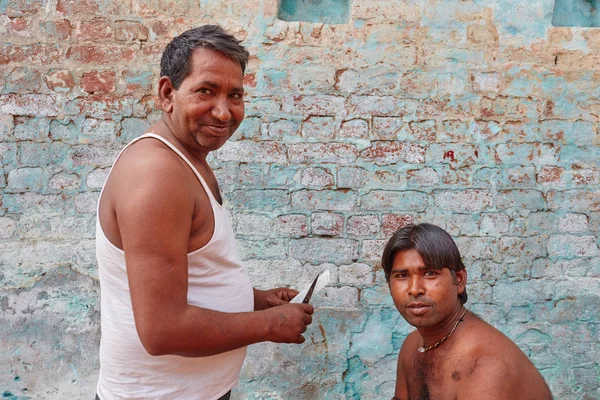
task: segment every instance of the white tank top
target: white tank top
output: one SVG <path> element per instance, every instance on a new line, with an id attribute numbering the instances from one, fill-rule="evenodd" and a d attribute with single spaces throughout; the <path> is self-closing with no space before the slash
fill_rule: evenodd
<path id="1" fill-rule="evenodd" d="M 136 330 L 129 289 L 124 252 L 112 244 L 105 236 L 97 216 L 96 225 L 96 249 L 101 289 L 101 324 L 100 369 L 97 393 L 101 400 L 132 399 L 188 399 L 209 400 L 218 399 L 237 384 L 239 373 L 246 354 L 246 347 L 207 357 L 185 357 L 172 355 L 150 356 L 143 347 Z M 179 155 L 192 169 L 209 197 L 214 217 L 214 233 L 209 242 L 202 248 L 187 254 L 188 266 L 188 303 L 200 307 L 225 312 L 245 312 L 253 310 L 253 290 L 238 253 L 228 211 L 217 202 L 205 181 L 186 157 L 167 140 L 150 132 L 135 139 L 118 155 L 115 165 L 124 150 L 140 139 L 151 137 L 161 141 Z"/>

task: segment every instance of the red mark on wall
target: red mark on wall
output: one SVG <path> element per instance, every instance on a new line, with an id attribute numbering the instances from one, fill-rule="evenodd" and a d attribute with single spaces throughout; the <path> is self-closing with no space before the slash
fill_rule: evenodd
<path id="1" fill-rule="evenodd" d="M 455 160 L 455 155 L 453 150 L 449 150 L 445 152 L 443 158 L 446 159 L 450 159 L 450 161 L 454 162 Z"/>

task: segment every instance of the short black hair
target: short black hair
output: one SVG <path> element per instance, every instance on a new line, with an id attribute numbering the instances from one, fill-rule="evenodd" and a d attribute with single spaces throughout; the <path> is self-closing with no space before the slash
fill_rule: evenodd
<path id="1" fill-rule="evenodd" d="M 199 48 L 204 48 L 220 52 L 239 63 L 244 74 L 248 62 L 249 54 L 236 38 L 226 32 L 223 28 L 218 25 L 206 25 L 188 30 L 173 39 L 166 47 L 162 55 L 160 65 L 160 75 L 169 77 L 174 88 L 178 89 L 182 81 L 187 77 L 190 67 L 190 60 L 194 49 Z"/>
<path id="2" fill-rule="evenodd" d="M 393 265 L 395 255 L 400 252 L 415 249 L 423 260 L 424 264 L 429 268 L 440 270 L 444 268 L 448 268 L 454 277 L 457 272 L 465 269 L 459 250 L 451 236 L 443 229 L 435 225 L 426 223 L 415 225 L 411 224 L 397 230 L 389 240 L 385 247 L 382 257 L 382 264 L 387 282 L 389 282 L 391 272 Z M 461 304 L 465 304 L 469 298 L 465 287 L 465 291 L 459 297 Z"/>

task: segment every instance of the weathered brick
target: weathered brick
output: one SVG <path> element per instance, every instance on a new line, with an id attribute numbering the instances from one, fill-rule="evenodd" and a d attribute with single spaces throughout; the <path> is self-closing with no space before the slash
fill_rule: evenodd
<path id="1" fill-rule="evenodd" d="M 339 283 L 346 285 L 372 285 L 374 278 L 374 272 L 371 266 L 367 264 L 359 263 L 353 263 L 348 265 L 341 265 L 338 269 Z"/>
<path id="2" fill-rule="evenodd" d="M 78 189 L 81 184 L 81 178 L 77 174 L 73 174 L 62 172 L 51 177 L 48 184 L 49 188 L 57 190 L 71 190 Z"/>
<path id="3" fill-rule="evenodd" d="M 95 0 L 58 0 L 56 7 L 56 11 L 60 14 L 65 15 L 94 14 L 110 14 L 114 15 L 127 14 L 130 12 L 130 2 L 107 2 Z"/>
<path id="4" fill-rule="evenodd" d="M 64 215 L 68 213 L 72 213 L 74 205 L 70 198 L 66 198 L 60 194 L 44 195 L 38 193 L 24 192 L 25 193 L 5 194 L 3 202 L 8 214 L 12 213 L 33 214 L 37 213 L 49 215 Z"/>
<path id="5" fill-rule="evenodd" d="M 360 259 L 367 261 L 375 261 L 380 262 L 383 251 L 387 242 L 387 238 L 386 240 L 363 240 L 362 243 L 360 253 Z"/>
<path id="6" fill-rule="evenodd" d="M 514 208 L 517 209 L 525 209 L 535 211 L 543 210 L 545 206 L 544 196 L 541 192 L 533 190 L 502 190 L 504 191 L 499 191 L 496 197 L 496 205 L 497 209 L 502 210 Z"/>
<path id="7" fill-rule="evenodd" d="M 41 117 L 54 116 L 58 115 L 59 103 L 54 95 L 32 94 L 9 94 L 5 95 L 0 95 L 0 114 L 7 114 L 25 116 L 32 116 Z"/>
<path id="8" fill-rule="evenodd" d="M 490 93 L 494 94 L 498 93 L 502 84 L 502 78 L 498 73 L 494 72 L 474 72 L 469 77 L 471 84 L 472 90 L 476 92 L 483 93 Z"/>
<path id="9" fill-rule="evenodd" d="M 230 200 L 233 207 L 241 209 L 247 209 L 259 211 L 265 211 L 282 210 L 288 208 L 290 203 L 290 197 L 287 190 L 276 190 L 271 189 L 267 190 L 237 190 L 231 193 L 231 198 Z"/>
<path id="10" fill-rule="evenodd" d="M 107 94 L 91 94 L 84 98 L 77 98 L 67 104 L 65 111 L 65 115 L 81 115 L 101 119 L 110 119 L 118 117 L 128 117 L 132 116 L 132 99 L 128 97 L 122 97 L 118 96 L 113 93 Z"/>
<path id="11" fill-rule="evenodd" d="M 600 254 L 600 250 L 598 246 L 598 239 L 594 236 L 583 236 L 561 235 L 552 235 L 548 241 L 548 252 L 551 257 L 564 257 L 568 258 L 573 257 L 596 257 Z"/>
<path id="12" fill-rule="evenodd" d="M 469 262 L 472 260 L 492 260 L 497 261 L 495 259 L 498 254 L 498 246 L 497 239 L 489 237 L 463 237 L 454 238 L 459 249 L 464 261 Z"/>
<path id="13" fill-rule="evenodd" d="M 71 38 L 72 30 L 72 26 L 69 20 L 65 19 L 60 20 L 52 21 L 40 21 L 39 24 L 40 31 L 43 35 L 49 39 L 59 41 L 65 41 Z"/>
<path id="14" fill-rule="evenodd" d="M 355 215 L 348 218 L 347 227 L 348 235 L 353 236 L 371 236 L 375 235 L 379 232 L 381 224 L 378 215 Z"/>
<path id="15" fill-rule="evenodd" d="M 391 209 L 397 210 L 416 211 L 424 211 L 428 205 L 427 195 L 423 192 L 411 191 L 400 191 L 378 190 L 374 190 L 362 196 L 361 197 L 361 209 L 378 211 L 376 210 L 387 211 Z"/>
<path id="16" fill-rule="evenodd" d="M 79 137 L 79 143 L 91 143 L 100 141 L 107 142 L 113 141 L 116 135 L 117 127 L 115 122 L 111 120 L 103 120 L 92 118 L 86 118 L 83 122 L 81 128 L 81 134 Z"/>
<path id="17" fill-rule="evenodd" d="M 95 143 L 97 144 L 71 146 L 71 159 L 75 167 L 82 166 L 86 166 L 96 168 L 110 167 L 121 149 L 121 147 L 113 143 Z"/>
<path id="18" fill-rule="evenodd" d="M 588 217 L 584 214 L 567 213 L 564 217 L 558 219 L 557 223 L 559 232 L 574 233 L 585 232 L 588 227 Z"/>
<path id="19" fill-rule="evenodd" d="M 334 184 L 334 179 L 332 173 L 328 169 L 319 167 L 309 167 L 302 170 L 301 177 L 301 183 L 304 187 L 311 188 L 329 188 Z"/>
<path id="20" fill-rule="evenodd" d="M 504 181 L 508 186 L 527 187 L 532 187 L 535 183 L 536 171 L 534 167 L 527 167 L 516 166 L 514 167 L 506 168 Z"/>
<path id="21" fill-rule="evenodd" d="M 291 196 L 292 207 L 297 209 L 314 210 L 350 211 L 356 209 L 358 200 L 358 196 L 357 193 L 351 191 L 345 192 L 330 190 L 300 190 L 292 193 Z"/>
<path id="22" fill-rule="evenodd" d="M 526 238 L 518 237 L 502 236 L 497 243 L 500 251 L 503 256 L 512 256 L 516 258 L 539 257 L 543 257 L 547 256 L 546 250 L 544 247 L 545 238 L 539 236 Z"/>
<path id="23" fill-rule="evenodd" d="M 346 115 L 345 101 L 344 97 L 340 97 L 328 95 L 300 95 L 296 96 L 288 96 L 283 99 L 283 111 L 287 113 L 310 115 L 325 115 L 338 116 L 342 117 Z"/>
<path id="24" fill-rule="evenodd" d="M 106 140 L 109 140 L 117 136 L 117 141 L 125 144 L 130 142 L 134 139 L 148 132 L 149 132 L 151 125 L 147 118 L 124 118 L 121 122 L 121 127 L 120 132 L 117 133 L 115 127 L 114 129 L 108 121 L 104 121 L 108 129 L 101 134 L 106 134 Z M 87 122 L 90 119 L 86 119 Z"/>
<path id="25" fill-rule="evenodd" d="M 4 93 L 39 93 L 41 88 L 41 75 L 39 71 L 24 67 L 14 67 L 6 78 L 6 82 L 4 86 Z"/>
<path id="26" fill-rule="evenodd" d="M 397 103 L 396 97 L 391 96 L 355 96 L 357 95 L 351 97 L 349 107 L 351 115 L 368 117 L 369 116 L 392 116 L 401 114 L 401 110 Z"/>
<path id="27" fill-rule="evenodd" d="M 341 138 L 364 139 L 369 138 L 369 124 L 366 120 L 360 119 L 354 119 L 343 122 L 336 136 L 336 137 Z"/>
<path id="28" fill-rule="evenodd" d="M 89 20 L 77 21 L 75 25 L 75 37 L 80 41 L 92 41 L 96 42 L 112 38 L 113 31 L 111 22 L 107 19 L 102 17 L 96 17 Z"/>
<path id="29" fill-rule="evenodd" d="M 100 192 L 85 192 L 75 196 L 75 208 L 78 213 L 87 214 L 95 214 L 97 210 L 97 206 Z"/>
<path id="30" fill-rule="evenodd" d="M 89 173 L 86 178 L 86 186 L 90 189 L 101 189 L 105 182 L 108 177 L 110 170 L 109 168 L 99 168 Z"/>
<path id="31" fill-rule="evenodd" d="M 391 72 L 389 66 L 385 65 L 373 65 L 369 67 L 361 69 L 338 70 L 336 74 L 336 87 L 339 91 L 347 93 L 375 93 L 380 94 L 389 93 L 393 93 L 400 74 L 396 72 Z"/>
<path id="32" fill-rule="evenodd" d="M 384 238 L 388 238 L 399 229 L 404 227 L 415 222 L 413 216 L 404 214 L 384 214 L 382 217 L 382 222 L 381 226 L 382 230 L 382 235 Z"/>
<path id="33" fill-rule="evenodd" d="M 236 234 L 241 235 L 246 235 L 269 236 L 271 231 L 271 226 L 272 222 L 271 218 L 265 215 L 253 213 L 242 213 L 237 215 L 236 222 Z"/>
<path id="34" fill-rule="evenodd" d="M 68 157 L 68 147 L 66 144 L 58 142 L 50 143 L 43 143 L 21 142 L 18 147 L 19 165 L 22 166 L 31 166 L 35 167 L 39 166 L 56 165 L 62 165 Z"/>
<path id="35" fill-rule="evenodd" d="M 110 70 L 103 70 L 101 71 L 91 71 L 83 74 L 81 80 L 81 88 L 85 91 L 89 93 L 104 92 L 114 92 L 116 88 L 116 79 L 115 72 Z"/>
<path id="36" fill-rule="evenodd" d="M 540 122 L 540 128 L 542 136 L 542 140 L 555 142 L 555 143 L 578 144 L 591 144 L 596 135 L 593 123 L 588 121 L 573 121 L 549 120 Z"/>
<path id="37" fill-rule="evenodd" d="M 9 115 L 0 115 L 0 142 L 11 140 L 13 138 L 14 128 L 14 121 L 13 116 Z"/>
<path id="38" fill-rule="evenodd" d="M 306 66 L 300 65 L 293 68 L 289 71 L 289 84 L 293 91 L 297 93 L 329 93 L 333 87 L 334 83 L 335 70 L 333 66 L 321 65 L 316 65 Z"/>
<path id="39" fill-rule="evenodd" d="M 61 48 L 58 44 L 34 44 L 30 45 L 10 44 L 0 44 L 0 65 L 3 65 L 15 63 L 27 63 L 31 65 L 48 65 L 52 63 L 59 62 L 63 56 L 63 52 Z"/>
<path id="40" fill-rule="evenodd" d="M 520 165 L 525 164 L 536 164 L 541 165 L 546 164 L 557 165 L 559 158 L 559 153 L 561 152 L 561 148 L 551 143 L 547 144 L 530 144 L 532 143 L 514 144 L 501 144 L 495 147 L 496 156 L 495 157 L 497 162 L 508 165 L 512 164 L 516 164 Z"/>
<path id="41" fill-rule="evenodd" d="M 44 141 L 47 139 L 49 132 L 49 120 L 45 118 L 14 117 L 14 137 L 19 140 L 36 141 Z"/>
<path id="42" fill-rule="evenodd" d="M 287 239 L 269 239 L 257 240 L 237 239 L 236 241 L 242 260 L 255 259 L 265 260 L 266 259 L 288 259 Z"/>
<path id="43" fill-rule="evenodd" d="M 8 184 L 7 189 L 11 192 L 38 191 L 41 190 L 44 184 L 44 177 L 42 168 L 20 168 L 9 171 L 8 176 Z"/>
<path id="44" fill-rule="evenodd" d="M 433 144 L 428 147 L 427 156 L 428 163 L 441 164 L 451 164 L 459 166 L 476 164 L 479 159 L 479 151 L 478 146 L 466 144 L 456 144 Z"/>
<path id="45" fill-rule="evenodd" d="M 488 190 L 482 189 L 465 189 L 467 190 L 453 191 L 437 190 L 433 193 L 436 206 L 444 209 L 458 212 L 473 211 L 484 211 L 492 206 L 492 196 Z"/>
<path id="46" fill-rule="evenodd" d="M 273 230 L 276 234 L 280 236 L 291 237 L 304 237 L 308 235 L 308 219 L 306 215 L 298 214 L 281 215 L 276 219 L 273 225 Z"/>
<path id="47" fill-rule="evenodd" d="M 66 92 L 74 88 L 76 84 L 71 71 L 64 69 L 50 69 L 44 77 L 44 81 L 49 89 L 60 92 Z"/>
<path id="48" fill-rule="evenodd" d="M 302 137 L 309 141 L 327 141 L 333 139 L 338 128 L 339 124 L 333 117 L 326 117 L 312 116 L 302 124 Z"/>
<path id="49" fill-rule="evenodd" d="M 590 165 L 589 166 L 597 167 L 597 162 L 600 157 L 600 147 L 590 146 L 582 146 L 566 145 L 559 149 L 560 153 L 560 161 L 564 163 L 571 164 L 576 164 L 582 166 Z"/>
<path id="50" fill-rule="evenodd" d="M 354 240 L 335 238 L 304 238 L 302 239 L 291 239 L 290 244 L 290 254 L 292 258 L 302 261 L 325 261 L 337 263 L 358 260 L 358 242 Z"/>
<path id="51" fill-rule="evenodd" d="M 600 168 L 583 168 L 577 165 L 573 165 L 571 170 L 567 171 L 565 174 L 565 180 L 570 183 L 574 185 L 596 185 L 600 184 Z"/>
<path id="52" fill-rule="evenodd" d="M 217 158 L 221 161 L 252 162 L 273 163 L 284 163 L 287 161 L 285 145 L 275 142 L 257 142 L 256 141 L 229 141 L 220 149 L 216 153 Z"/>
<path id="53" fill-rule="evenodd" d="M 135 51 L 130 47 L 111 45 L 75 45 L 68 48 L 66 55 L 67 59 L 84 64 L 92 64 L 109 65 L 124 62 L 130 62 L 134 60 L 135 56 Z"/>
<path id="54" fill-rule="evenodd" d="M 8 16 L 13 17 L 30 16 L 38 13 L 43 6 L 43 2 L 39 0 L 10 0 L 12 1 L 5 2 L 0 10 Z"/>
<path id="55" fill-rule="evenodd" d="M 590 189 L 592 190 L 578 190 L 556 191 L 549 191 L 547 195 L 548 208 L 552 210 L 562 210 L 587 212 L 592 211 L 600 211 L 600 190 L 596 189 L 596 190 Z"/>
<path id="56" fill-rule="evenodd" d="M 276 140 L 290 137 L 294 137 L 298 135 L 300 131 L 300 125 L 293 121 L 283 119 L 269 123 L 266 131 L 267 133 L 266 137 L 269 139 L 273 139 Z"/>
<path id="57" fill-rule="evenodd" d="M 527 219 L 527 231 L 530 233 L 545 233 L 550 232 L 554 229 L 556 222 L 555 222 L 557 218 L 556 214 L 548 212 L 532 212 Z"/>
<path id="58" fill-rule="evenodd" d="M 131 93 L 148 92 L 152 89 L 152 85 L 154 80 L 154 75 L 152 71 L 144 70 L 129 70 L 129 69 L 121 73 L 126 84 L 126 93 L 129 94 Z"/>
<path id="59" fill-rule="evenodd" d="M 336 307 L 348 309 L 356 308 L 358 304 L 358 288 L 349 286 L 336 287 L 328 286 L 315 296 L 315 305 L 323 307 Z"/>
<path id="60" fill-rule="evenodd" d="M 358 151 L 354 145 L 343 143 L 298 143 L 289 145 L 288 150 L 288 155 L 290 163 L 334 163 L 344 165 L 352 164 L 357 159 Z"/>
<path id="61" fill-rule="evenodd" d="M 509 232 L 510 224 L 510 219 L 507 214 L 499 213 L 485 213 L 481 215 L 480 229 L 480 233 L 487 235 L 501 235 L 505 234 Z"/>
<path id="62" fill-rule="evenodd" d="M 543 166 L 539 171 L 537 175 L 537 182 L 541 184 L 546 184 L 551 185 L 554 187 L 561 186 L 562 178 L 564 172 L 564 168 L 555 166 Z"/>
<path id="63" fill-rule="evenodd" d="M 537 105 L 533 101 L 515 97 L 500 97 L 492 98 L 484 97 L 481 101 L 481 115 L 484 117 L 501 117 L 513 119 L 522 119 L 526 118 L 537 119 Z"/>
<path id="64" fill-rule="evenodd" d="M 311 217 L 311 232 L 313 235 L 330 236 L 339 236 L 343 233 L 344 229 L 344 216 L 340 214 L 336 213 L 313 213 Z"/>
<path id="65" fill-rule="evenodd" d="M 424 167 L 424 168 L 412 170 L 407 170 L 407 180 L 408 186 L 413 188 L 422 187 L 427 187 L 436 186 L 440 181 L 440 177 L 436 171 L 436 170 L 430 167 Z"/>
<path id="66" fill-rule="evenodd" d="M 476 216 L 469 214 L 454 214 L 447 217 L 446 229 L 449 234 L 453 236 L 463 235 L 467 236 L 477 234 L 479 230 L 479 226 L 478 219 Z"/>
<path id="67" fill-rule="evenodd" d="M 400 132 L 403 127 L 404 127 L 405 123 L 402 118 L 392 117 L 373 117 L 373 129 L 372 138 L 382 140 L 395 140 L 399 138 Z"/>
<path id="68" fill-rule="evenodd" d="M 149 30 L 141 23 L 136 21 L 117 20 L 115 23 L 115 37 L 117 41 L 148 41 Z"/>
<path id="69" fill-rule="evenodd" d="M 368 173 L 365 169 L 358 167 L 340 167 L 337 172 L 337 188 L 358 188 L 363 187 L 368 178 Z"/>
<path id="70" fill-rule="evenodd" d="M 13 235 L 15 233 L 17 224 L 15 219 L 14 219 L 10 217 L 0 217 L 0 239 L 10 239 Z"/>
<path id="71" fill-rule="evenodd" d="M 364 150 L 360 154 L 360 158 L 376 163 L 378 165 L 398 164 L 399 162 L 411 164 L 421 164 L 425 162 L 425 150 L 422 146 L 397 142 L 390 142 L 376 141 L 378 142 L 372 142 L 372 146 Z"/>

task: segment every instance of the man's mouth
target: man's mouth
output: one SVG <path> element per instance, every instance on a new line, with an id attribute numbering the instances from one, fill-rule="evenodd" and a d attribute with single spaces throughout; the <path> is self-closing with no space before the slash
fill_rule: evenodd
<path id="1" fill-rule="evenodd" d="M 409 313 L 413 314 L 414 315 L 422 315 L 427 312 L 430 307 L 431 307 L 429 304 L 421 302 L 412 302 L 414 303 L 409 303 L 406 307 Z"/>

